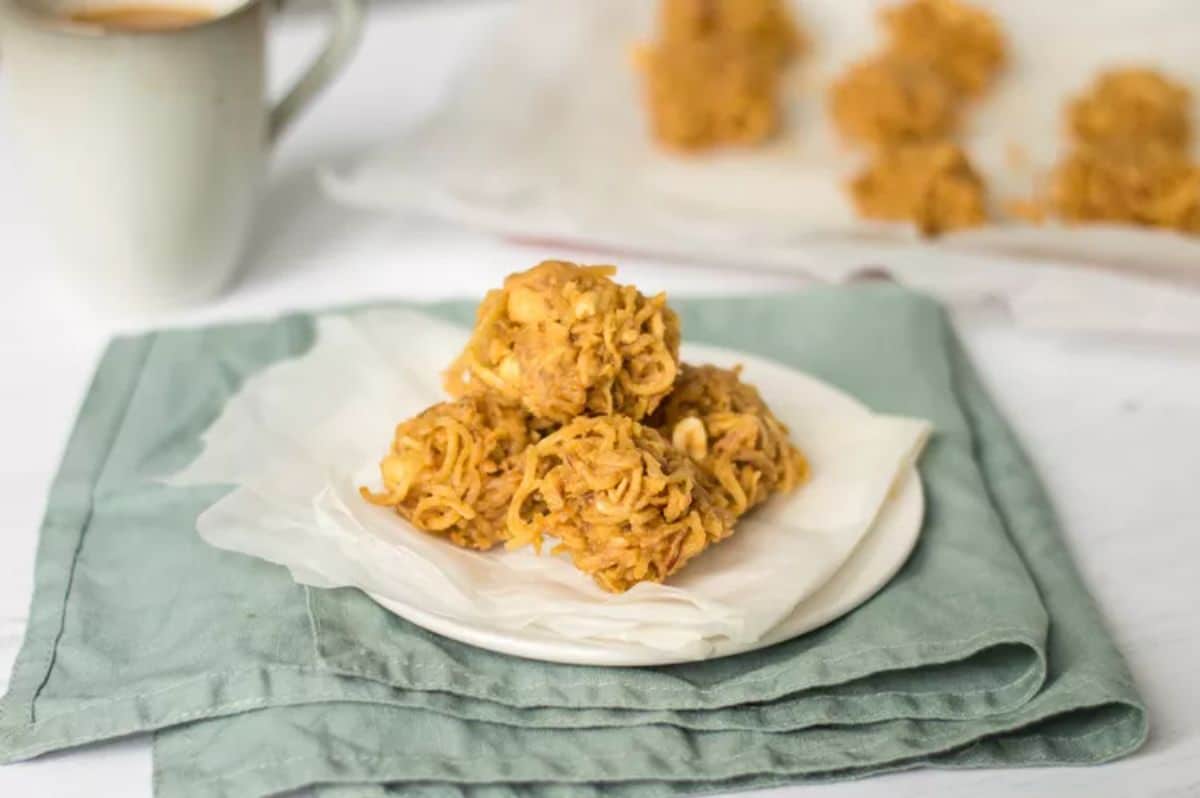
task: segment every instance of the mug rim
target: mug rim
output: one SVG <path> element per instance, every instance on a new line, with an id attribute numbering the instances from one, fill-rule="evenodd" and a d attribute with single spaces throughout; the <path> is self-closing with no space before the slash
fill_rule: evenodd
<path id="1" fill-rule="evenodd" d="M 266 0 L 244 0 L 233 7 L 208 19 L 180 27 L 144 30 L 123 29 L 107 27 L 92 23 L 83 23 L 41 12 L 29 7 L 21 0 L 0 0 L 0 9 L 4 9 L 40 31 L 70 38 L 104 39 L 109 38 L 179 36 L 202 31 L 238 17 L 260 5 Z M 154 0 L 141 0 L 149 5 Z M 129 4 L 135 4 L 139 0 L 129 0 Z"/>

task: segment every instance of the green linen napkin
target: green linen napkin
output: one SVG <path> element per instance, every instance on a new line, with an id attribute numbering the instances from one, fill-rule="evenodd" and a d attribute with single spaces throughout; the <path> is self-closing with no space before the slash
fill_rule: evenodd
<path id="1" fill-rule="evenodd" d="M 861 286 L 766 298 L 679 302 L 686 337 L 774 358 L 846 388 L 876 410 L 929 418 L 938 430 L 920 465 L 929 501 L 923 537 L 908 564 L 886 589 L 857 611 L 824 629 L 767 650 L 705 663 L 627 670 L 561 666 L 510 658 L 441 639 L 391 615 L 354 590 L 305 590 L 279 567 L 207 547 L 194 533 L 194 518 L 228 488 L 171 488 L 153 480 L 195 457 L 200 435 L 247 376 L 311 346 L 312 318 L 293 316 L 269 322 L 157 333 L 115 341 L 102 362 L 54 486 L 43 530 L 29 631 L 0 712 L 0 762 L 139 731 L 172 728 L 156 738 L 156 788 L 161 795 L 259 795 L 309 784 L 349 784 L 331 790 L 480 795 L 686 792 L 850 776 L 924 764 L 943 766 L 1096 763 L 1135 750 L 1146 737 L 1146 715 L 1126 669 L 1070 561 L 1039 483 L 963 357 L 944 312 L 930 300 L 891 286 Z M 438 315 L 465 323 L 472 307 L 460 303 L 429 307 Z"/>

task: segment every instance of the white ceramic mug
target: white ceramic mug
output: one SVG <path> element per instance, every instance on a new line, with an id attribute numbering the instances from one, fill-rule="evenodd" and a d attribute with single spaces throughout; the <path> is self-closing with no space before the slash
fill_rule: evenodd
<path id="1" fill-rule="evenodd" d="M 0 77 L 5 83 L 7 127 L 28 178 L 28 191 L 42 206 L 70 279 L 100 305 L 124 308 L 146 308 L 194 301 L 217 293 L 234 275 L 261 195 L 270 148 L 294 117 L 336 74 L 356 46 L 363 18 L 362 0 L 329 0 L 336 21 L 326 48 L 282 100 L 272 106 L 266 97 L 265 58 L 269 0 L 0 0 Z M 71 12 L 137 5 L 173 5 L 210 8 L 216 16 L 190 26 L 139 33 L 67 20 Z"/>

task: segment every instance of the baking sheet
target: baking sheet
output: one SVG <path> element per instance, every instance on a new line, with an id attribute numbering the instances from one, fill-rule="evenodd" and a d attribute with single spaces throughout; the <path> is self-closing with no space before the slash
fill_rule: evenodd
<path id="1" fill-rule="evenodd" d="M 682 156 L 660 151 L 647 134 L 629 48 L 652 34 L 655 3 L 650 0 L 523 0 L 455 84 L 449 101 L 418 130 L 397 131 L 397 142 L 324 180 L 334 197 L 349 203 L 403 213 L 430 213 L 504 235 L 806 274 L 820 280 L 841 281 L 867 263 L 882 264 L 903 280 L 961 302 L 1002 301 L 1018 320 L 1040 326 L 1200 335 L 1200 239 L 1163 231 L 1104 225 L 1076 227 L 1003 223 L 922 242 L 908 226 L 857 221 L 841 187 L 862 156 L 838 142 L 826 118 L 824 92 L 831 79 L 879 45 L 875 0 L 811 0 L 795 3 L 795 15 L 809 31 L 815 49 L 789 74 L 787 132 L 763 149 Z M 1194 86 L 1200 86 L 1200 7 L 1190 0 L 1154 0 L 1132 6 L 1122 0 L 1099 0 L 1086 4 L 1008 0 L 990 4 L 1008 35 L 1012 64 L 989 95 L 969 109 L 963 141 L 988 181 L 995 206 L 1029 194 L 1059 156 L 1061 108 L 1104 68 L 1120 64 L 1151 64 Z"/>

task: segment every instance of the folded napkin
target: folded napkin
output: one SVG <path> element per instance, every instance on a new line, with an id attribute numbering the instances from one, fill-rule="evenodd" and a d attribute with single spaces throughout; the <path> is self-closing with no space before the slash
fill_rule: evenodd
<path id="1" fill-rule="evenodd" d="M 937 430 L 920 465 L 928 499 L 925 530 L 908 564 L 877 597 L 830 626 L 766 650 L 706 662 L 647 669 L 608 669 L 553 665 L 507 657 L 439 638 L 395 617 L 355 590 L 301 588 L 282 567 L 210 547 L 195 532 L 196 518 L 229 488 L 164 486 L 155 480 L 194 460 L 203 434 L 248 376 L 312 348 L 314 319 L 299 314 L 268 322 L 154 333 L 113 342 L 98 371 L 53 488 L 42 534 L 29 627 L 0 715 L 0 761 L 15 761 L 62 748 L 156 728 L 156 793 L 165 796 L 261 795 L 313 784 L 337 794 L 504 795 L 672 794 L 865 775 L 899 768 L 1094 763 L 1129 753 L 1146 739 L 1146 715 L 1130 676 L 1063 546 L 1048 503 L 1011 433 L 981 390 L 939 306 L 893 286 L 861 286 L 766 298 L 677 302 L 688 339 L 770 357 L 841 387 L 878 412 L 930 419 Z M 427 308 L 443 318 L 464 323 L 472 308 L 457 303 Z"/>

